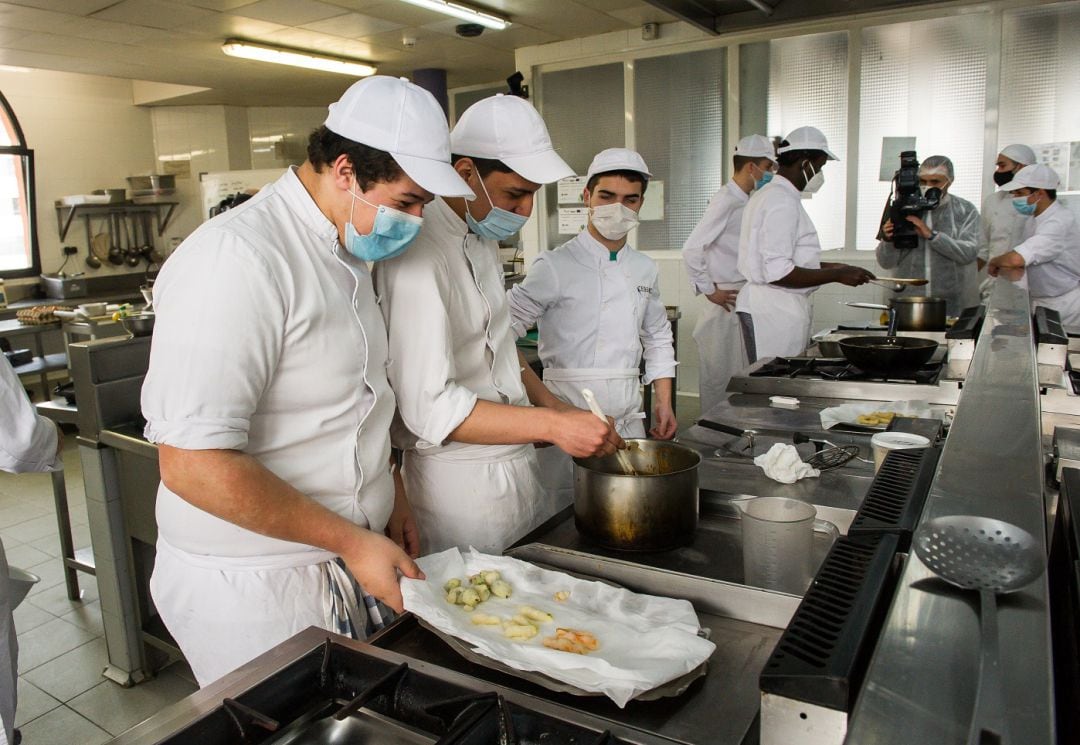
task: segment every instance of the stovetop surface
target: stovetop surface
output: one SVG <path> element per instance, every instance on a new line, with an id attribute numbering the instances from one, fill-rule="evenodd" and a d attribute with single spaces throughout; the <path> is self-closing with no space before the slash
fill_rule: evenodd
<path id="1" fill-rule="evenodd" d="M 822 380 L 913 383 L 923 385 L 935 385 L 938 381 L 943 365 L 940 361 L 929 363 L 914 371 L 895 373 L 885 376 L 868 373 L 853 365 L 843 358 L 809 357 L 777 357 L 765 362 L 748 374 L 752 377 L 804 378 Z"/>

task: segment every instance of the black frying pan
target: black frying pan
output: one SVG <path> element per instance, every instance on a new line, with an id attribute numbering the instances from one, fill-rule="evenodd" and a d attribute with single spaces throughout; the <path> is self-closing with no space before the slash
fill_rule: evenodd
<path id="1" fill-rule="evenodd" d="M 858 336 L 842 339 L 838 343 L 841 353 L 853 365 L 869 373 L 883 375 L 914 372 L 928 362 L 938 348 L 936 341 L 914 337 L 894 336 Z"/>

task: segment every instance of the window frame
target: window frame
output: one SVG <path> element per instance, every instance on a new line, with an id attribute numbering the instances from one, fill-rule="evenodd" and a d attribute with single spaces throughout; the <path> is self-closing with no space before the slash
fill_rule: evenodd
<path id="1" fill-rule="evenodd" d="M 34 162 L 34 151 L 26 146 L 26 140 L 21 126 L 10 104 L 4 95 L 0 91 L 0 113 L 12 139 L 19 144 L 0 146 L 0 156 L 8 155 L 22 157 L 25 199 L 27 236 L 30 252 L 30 265 L 22 269 L 0 270 L 0 279 L 13 279 L 39 276 L 41 272 L 41 259 L 38 233 L 36 195 L 36 182 Z"/>

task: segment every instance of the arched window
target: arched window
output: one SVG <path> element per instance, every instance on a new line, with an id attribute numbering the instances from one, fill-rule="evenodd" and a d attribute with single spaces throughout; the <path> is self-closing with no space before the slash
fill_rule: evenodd
<path id="1" fill-rule="evenodd" d="M 40 267 L 36 223 L 34 176 L 34 153 L 27 147 L 22 129 L 6 98 L 0 92 L 0 193 L 0 278 L 35 276 L 40 272 Z"/>

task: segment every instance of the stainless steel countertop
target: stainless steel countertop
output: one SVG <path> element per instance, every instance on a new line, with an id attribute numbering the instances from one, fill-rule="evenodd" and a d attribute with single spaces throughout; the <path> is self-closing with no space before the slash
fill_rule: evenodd
<path id="1" fill-rule="evenodd" d="M 1014 523 L 1035 536 L 1045 552 L 1046 532 L 1036 365 L 1027 292 L 1003 280 L 994 284 L 987 315 L 955 419 L 921 521 L 952 514 L 982 515 Z M 937 579 L 913 553 L 907 561 L 852 718 L 845 743 L 932 743 L 946 745 L 965 742 L 974 706 L 979 660 L 980 631 L 977 593 L 958 590 Z M 1054 715 L 1047 579 L 1045 574 L 1022 591 L 998 598 L 1000 656 L 1006 719 L 1014 743 L 1054 743 Z"/>

